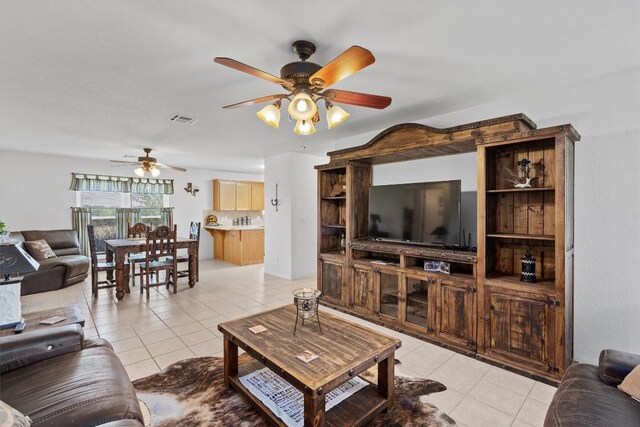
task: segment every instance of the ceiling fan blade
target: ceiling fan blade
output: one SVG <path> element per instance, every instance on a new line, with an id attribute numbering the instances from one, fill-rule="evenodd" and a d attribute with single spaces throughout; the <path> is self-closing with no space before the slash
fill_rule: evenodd
<path id="1" fill-rule="evenodd" d="M 233 104 L 227 105 L 222 108 L 227 109 L 235 108 L 243 106 L 252 105 L 265 102 L 276 99 L 280 99 L 289 95 L 285 94 L 278 94 L 276 95 L 271 95 L 259 98 L 254 99 Z"/>
<path id="2" fill-rule="evenodd" d="M 384 96 L 375 95 L 362 93 L 331 89 L 326 91 L 321 95 L 325 96 L 331 102 L 347 104 L 370 108 L 383 109 L 389 106 L 392 102 L 392 98 Z"/>
<path id="3" fill-rule="evenodd" d="M 154 166 L 155 166 L 166 169 L 171 169 L 182 172 L 186 172 L 187 170 L 187 169 L 180 167 L 168 165 L 156 162 L 155 161 Z"/>
<path id="4" fill-rule="evenodd" d="M 328 87 L 370 65 L 375 62 L 375 58 L 370 51 L 359 46 L 352 46 L 315 73 L 309 79 L 310 83 L 318 87 L 323 88 Z"/>
<path id="5" fill-rule="evenodd" d="M 291 86 L 291 83 L 278 77 L 258 69 L 235 60 L 230 58 L 222 57 L 214 57 L 214 62 L 254 76 L 260 78 L 261 78 L 280 85 Z"/>
<path id="6" fill-rule="evenodd" d="M 110 160 L 110 162 L 126 164 L 135 165 L 139 163 L 140 162 L 134 161 L 130 161 L 114 160 Z"/>

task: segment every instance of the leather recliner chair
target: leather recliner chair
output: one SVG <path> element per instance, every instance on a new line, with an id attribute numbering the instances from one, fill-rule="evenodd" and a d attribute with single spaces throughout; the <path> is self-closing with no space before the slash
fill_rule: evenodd
<path id="1" fill-rule="evenodd" d="M 47 242 L 57 257 L 41 261 L 39 270 L 25 275 L 21 282 L 21 294 L 26 295 L 59 289 L 84 280 L 88 277 L 88 272 L 90 265 L 90 259 L 80 253 L 80 247 L 77 230 L 32 230 L 11 233 L 11 238 L 19 241 L 24 250 L 23 241 L 33 241 L 43 239 Z"/>
<path id="2" fill-rule="evenodd" d="M 111 427 L 139 427 L 144 425 L 142 414 L 134 389 L 122 364 L 107 341 L 100 339 L 85 339 L 81 325 L 73 324 L 38 330 L 18 335 L 0 337 L 0 399 L 4 402 L 31 418 L 34 427 L 51 426 L 71 427 L 105 425 Z"/>
<path id="3" fill-rule="evenodd" d="M 548 409 L 544 424 L 546 426 L 640 426 L 640 403 L 617 388 L 628 374 L 640 363 L 640 355 L 607 349 L 601 352 L 598 366 L 580 363 L 570 366 L 566 371 Z"/>

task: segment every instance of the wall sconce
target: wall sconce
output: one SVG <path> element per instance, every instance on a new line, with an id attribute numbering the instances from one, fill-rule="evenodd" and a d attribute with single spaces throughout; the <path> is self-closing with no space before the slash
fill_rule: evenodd
<path id="1" fill-rule="evenodd" d="M 199 188 L 193 186 L 191 182 L 187 183 L 187 187 L 184 188 L 184 189 L 187 193 L 191 193 L 194 196 L 196 196 L 196 194 L 199 190 Z"/>
<path id="2" fill-rule="evenodd" d="M 275 208 L 276 212 L 278 212 L 278 207 L 279 203 L 278 198 L 278 185 L 276 182 L 275 189 L 275 199 L 271 199 L 271 203 Z"/>

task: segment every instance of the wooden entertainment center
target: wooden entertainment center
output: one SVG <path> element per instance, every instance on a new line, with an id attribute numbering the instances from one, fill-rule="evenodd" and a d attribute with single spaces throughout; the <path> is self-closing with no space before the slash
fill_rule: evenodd
<path id="1" fill-rule="evenodd" d="M 570 124 L 540 129 L 523 113 L 439 130 L 419 124 L 402 124 L 390 127 L 362 146 L 330 152 L 330 163 L 315 167 L 318 171 L 318 285 L 325 305 L 393 328 L 425 340 L 538 379 L 556 383 L 571 362 L 573 354 L 573 213 L 574 145 L 581 137 Z M 445 249 L 369 239 L 368 199 L 373 165 L 472 152 L 477 153 L 477 251 Z M 531 162 L 532 188 L 514 188 L 510 171 L 518 171 L 518 162 L 524 158 Z M 522 259 L 526 252 L 534 256 L 537 283 L 525 283 L 520 280 Z M 424 261 L 445 261 L 450 264 L 450 274 L 424 271 Z M 335 192 L 344 184 L 343 192 Z"/>

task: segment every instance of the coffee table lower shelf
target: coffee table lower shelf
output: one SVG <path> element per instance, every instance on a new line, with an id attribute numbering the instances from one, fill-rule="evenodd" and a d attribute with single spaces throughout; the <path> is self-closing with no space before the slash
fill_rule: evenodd
<path id="1" fill-rule="evenodd" d="M 358 426 L 366 424 L 387 407 L 387 401 L 385 397 L 381 396 L 376 385 L 369 384 L 339 404 L 329 410 L 325 415 L 325 426 L 330 426 L 343 427 L 347 425 L 352 426 Z M 239 378 L 249 374 L 265 367 L 265 366 L 256 360 L 253 360 L 238 366 L 238 376 L 229 377 L 229 380 L 233 388 L 250 401 L 267 420 L 273 425 L 284 427 L 287 426 L 282 421 L 241 383 Z"/>

